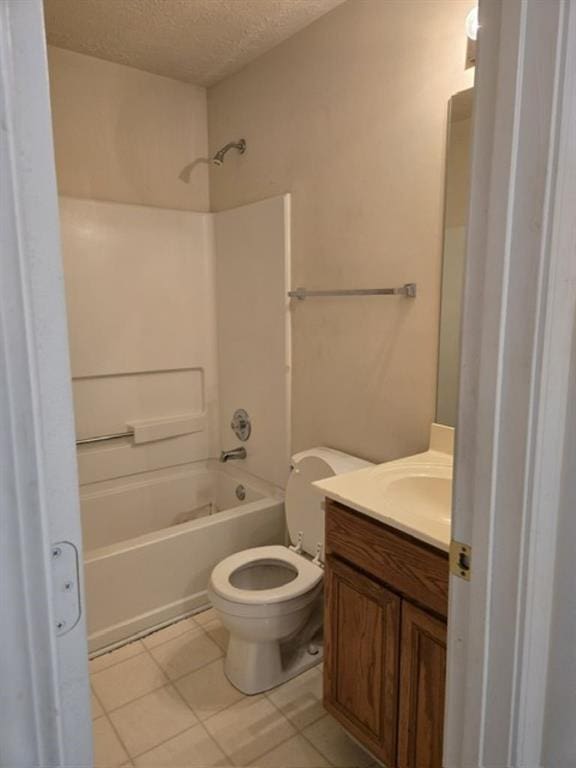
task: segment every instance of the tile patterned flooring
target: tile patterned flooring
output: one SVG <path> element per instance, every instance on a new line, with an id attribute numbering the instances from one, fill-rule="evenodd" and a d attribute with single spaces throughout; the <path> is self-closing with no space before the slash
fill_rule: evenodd
<path id="1" fill-rule="evenodd" d="M 211 609 L 90 661 L 95 759 L 95 768 L 208 768 L 214 766 L 257 766 L 261 768 L 372 768 L 374 761 L 352 741 L 322 706 L 322 674 L 319 666 L 265 694 L 248 697 L 236 690 L 227 680 L 222 669 L 227 639 L 226 632 Z"/>

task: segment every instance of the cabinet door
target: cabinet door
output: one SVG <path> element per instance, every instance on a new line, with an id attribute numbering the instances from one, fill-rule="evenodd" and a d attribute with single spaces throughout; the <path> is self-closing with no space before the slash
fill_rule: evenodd
<path id="1" fill-rule="evenodd" d="M 390 768 L 396 765 L 398 666 L 398 649 L 400 622 L 400 598 L 366 576 L 333 558 L 328 558 L 326 563 L 325 596 L 325 659 L 324 702 L 326 709 L 338 719 L 348 731 Z"/>
<path id="2" fill-rule="evenodd" d="M 446 663 L 446 624 L 403 600 L 402 609 L 400 683 L 399 733 L 398 768 L 442 768 L 442 758 Z"/>

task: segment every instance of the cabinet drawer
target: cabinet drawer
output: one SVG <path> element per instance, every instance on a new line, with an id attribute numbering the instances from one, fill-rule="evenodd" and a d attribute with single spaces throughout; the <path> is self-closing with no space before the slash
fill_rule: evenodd
<path id="1" fill-rule="evenodd" d="M 447 555 L 398 531 L 351 510 L 328 499 L 326 506 L 326 553 L 340 557 L 390 586 L 404 596 L 442 615 L 447 617 L 449 568 Z"/>

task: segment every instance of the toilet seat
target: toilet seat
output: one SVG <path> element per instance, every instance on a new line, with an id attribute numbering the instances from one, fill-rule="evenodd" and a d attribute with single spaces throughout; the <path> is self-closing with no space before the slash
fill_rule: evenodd
<path id="1" fill-rule="evenodd" d="M 247 605 L 268 605 L 280 603 L 297 598 L 311 591 L 321 582 L 323 573 L 322 568 L 284 546 L 276 545 L 248 549 L 225 558 L 214 568 L 211 578 L 211 588 L 220 597 L 230 602 Z M 270 564 L 275 562 L 295 569 L 297 576 L 284 585 L 269 589 L 244 589 L 236 587 L 231 583 L 231 577 L 239 570 L 262 562 Z"/>

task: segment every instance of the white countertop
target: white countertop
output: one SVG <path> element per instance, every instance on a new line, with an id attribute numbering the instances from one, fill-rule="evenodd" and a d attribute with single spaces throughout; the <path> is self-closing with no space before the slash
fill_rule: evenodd
<path id="1" fill-rule="evenodd" d="M 451 528 L 451 502 L 453 457 L 450 453 L 439 450 L 430 450 L 419 454 L 352 472 L 340 474 L 313 484 L 327 497 L 442 550 L 449 551 Z"/>

